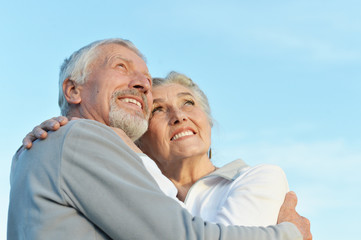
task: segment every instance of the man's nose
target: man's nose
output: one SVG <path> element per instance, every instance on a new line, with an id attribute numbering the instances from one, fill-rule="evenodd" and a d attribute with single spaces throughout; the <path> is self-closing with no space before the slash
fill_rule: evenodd
<path id="1" fill-rule="evenodd" d="M 146 94 L 151 90 L 151 79 L 150 77 L 145 75 L 141 73 L 134 73 L 134 76 L 132 76 L 132 80 L 130 83 L 130 87 L 133 88 L 134 88 L 143 93 Z"/>
<path id="2" fill-rule="evenodd" d="M 170 123 L 171 125 L 175 125 L 184 122 L 182 121 L 187 121 L 187 117 L 185 113 L 179 109 L 173 109 L 169 112 L 170 116 Z"/>

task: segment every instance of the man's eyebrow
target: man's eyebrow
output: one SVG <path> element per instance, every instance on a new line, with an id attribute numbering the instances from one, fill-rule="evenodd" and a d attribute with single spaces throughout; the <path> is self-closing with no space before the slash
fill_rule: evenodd
<path id="1" fill-rule="evenodd" d="M 130 65 L 133 66 L 133 61 L 129 59 L 124 57 L 121 55 L 114 55 L 112 56 L 107 58 L 106 61 L 108 63 L 115 60 L 119 59 L 124 61 Z M 151 81 L 152 79 L 152 78 L 149 72 L 143 72 L 143 74 L 145 74 Z"/>
<path id="2" fill-rule="evenodd" d="M 126 58 L 120 55 L 113 55 L 109 57 L 106 59 L 106 61 L 107 63 L 118 59 L 125 61 L 128 63 L 132 63 L 132 60 Z"/>

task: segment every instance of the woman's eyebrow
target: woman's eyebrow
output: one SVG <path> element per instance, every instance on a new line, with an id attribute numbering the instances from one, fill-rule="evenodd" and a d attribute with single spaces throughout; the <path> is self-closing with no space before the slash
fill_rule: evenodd
<path id="1" fill-rule="evenodd" d="M 166 101 L 162 98 L 155 98 L 157 99 L 153 99 L 153 106 L 155 102 L 156 103 L 160 103 L 161 102 L 162 103 Z"/>
<path id="2" fill-rule="evenodd" d="M 179 97 L 185 96 L 189 96 L 193 97 L 193 95 L 191 93 L 187 92 L 181 92 L 176 95 Z"/>
<path id="3" fill-rule="evenodd" d="M 181 92 L 177 94 L 177 97 L 189 96 L 194 97 L 191 93 L 187 92 Z M 153 104 L 156 103 L 162 103 L 167 102 L 162 98 L 156 98 L 154 99 L 153 100 Z"/>

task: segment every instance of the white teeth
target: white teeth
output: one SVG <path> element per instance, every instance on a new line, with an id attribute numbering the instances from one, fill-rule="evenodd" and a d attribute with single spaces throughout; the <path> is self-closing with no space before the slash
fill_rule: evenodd
<path id="1" fill-rule="evenodd" d="M 171 140 L 176 140 L 180 138 L 181 137 L 192 135 L 193 135 L 193 132 L 189 130 L 187 130 L 187 131 L 176 134 Z"/>
<path id="2" fill-rule="evenodd" d="M 135 104 L 141 108 L 142 107 L 141 103 L 135 100 L 136 99 L 128 98 L 125 98 L 121 99 L 121 101 L 129 103 L 130 101 L 130 103 L 134 103 Z"/>

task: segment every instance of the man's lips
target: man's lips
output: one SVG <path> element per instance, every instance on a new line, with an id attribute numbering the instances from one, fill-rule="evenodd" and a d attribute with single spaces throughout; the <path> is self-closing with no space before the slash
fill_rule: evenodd
<path id="1" fill-rule="evenodd" d="M 195 135 L 196 134 L 192 129 L 188 128 L 189 129 L 183 129 L 179 130 L 174 133 L 173 134 L 173 135 L 170 140 L 173 141 L 174 141 L 180 138 L 187 136 Z"/>
<path id="2" fill-rule="evenodd" d="M 142 101 L 134 98 L 126 97 L 122 97 L 118 99 L 123 102 L 130 103 L 137 105 L 139 108 L 143 109 L 142 105 L 143 107 Z"/>

